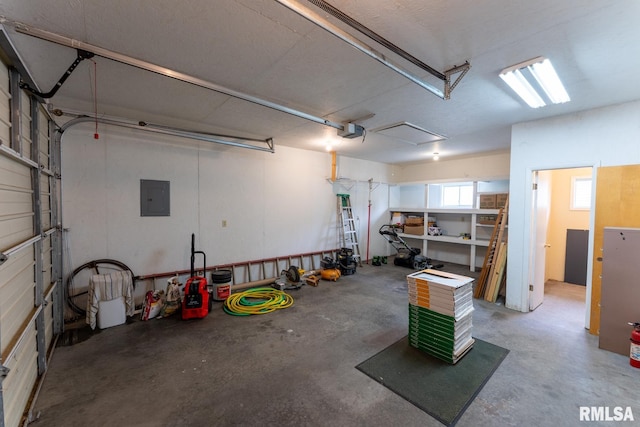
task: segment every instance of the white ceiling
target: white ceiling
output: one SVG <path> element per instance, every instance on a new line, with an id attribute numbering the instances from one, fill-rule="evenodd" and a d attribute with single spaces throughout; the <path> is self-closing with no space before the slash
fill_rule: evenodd
<path id="1" fill-rule="evenodd" d="M 1 0 L 0 13 L 7 21 L 16 21 L 155 64 L 339 123 L 373 115 L 358 123 L 370 130 L 404 121 L 447 137 L 445 141 L 413 145 L 370 131 L 365 138 L 346 139 L 338 137 L 336 129 L 96 56 L 98 114 L 240 136 L 274 139 L 276 145 L 324 151 L 327 141 L 334 141 L 338 154 L 387 163 L 415 162 L 427 159 L 436 150 L 443 159 L 509 149 L 511 124 L 640 99 L 640 85 L 637 76 L 640 69 L 640 1 L 598 0 L 431 0 L 328 0 L 332 5 L 440 72 L 469 60 L 471 67 L 447 101 L 439 98 L 273 0 L 109 0 Z M 538 56 L 550 57 L 572 99 L 570 103 L 529 109 L 497 76 L 503 68 Z M 42 91 L 48 91 L 76 57 L 76 50 L 15 32 L 7 22 L 8 33 Z M 50 102 L 56 108 L 93 113 L 93 63 L 84 60 Z M 435 86 L 443 83 L 303 0 L 298 1 Z"/>

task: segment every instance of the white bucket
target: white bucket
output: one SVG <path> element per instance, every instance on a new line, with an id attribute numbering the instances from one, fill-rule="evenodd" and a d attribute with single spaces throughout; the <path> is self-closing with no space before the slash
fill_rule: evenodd
<path id="1" fill-rule="evenodd" d="M 232 272 L 229 270 L 216 270 L 211 273 L 211 281 L 213 288 L 213 299 L 217 301 L 223 301 L 227 299 L 230 295 L 231 291 L 231 282 Z"/>

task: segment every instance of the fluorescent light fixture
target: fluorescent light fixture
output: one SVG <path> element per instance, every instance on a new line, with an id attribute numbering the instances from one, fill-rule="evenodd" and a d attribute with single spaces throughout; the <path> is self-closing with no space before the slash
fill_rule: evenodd
<path id="1" fill-rule="evenodd" d="M 499 75 L 531 108 L 538 108 L 546 105 L 546 103 L 536 90 L 523 71 L 527 70 L 527 74 L 533 77 L 538 86 L 543 90 L 550 101 L 556 104 L 570 101 L 570 98 L 548 58 L 541 57 L 535 58 L 504 69 Z"/>
<path id="2" fill-rule="evenodd" d="M 500 76 L 528 105 L 532 108 L 537 108 L 547 105 L 518 69 L 505 73 L 501 73 Z"/>
<path id="3" fill-rule="evenodd" d="M 549 59 L 545 59 L 541 62 L 537 62 L 529 66 L 528 68 L 549 98 L 554 104 L 563 103 L 570 101 L 570 98 Z"/>

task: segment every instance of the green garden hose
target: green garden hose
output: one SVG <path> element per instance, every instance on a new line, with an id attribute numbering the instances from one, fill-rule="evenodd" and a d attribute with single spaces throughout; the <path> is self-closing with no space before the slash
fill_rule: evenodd
<path id="1" fill-rule="evenodd" d="M 291 307 L 294 301 L 290 295 L 282 291 L 271 288 L 263 287 L 248 290 L 243 292 L 232 294 L 224 301 L 223 309 L 227 314 L 239 316 L 244 316 L 271 313 L 276 310 Z"/>

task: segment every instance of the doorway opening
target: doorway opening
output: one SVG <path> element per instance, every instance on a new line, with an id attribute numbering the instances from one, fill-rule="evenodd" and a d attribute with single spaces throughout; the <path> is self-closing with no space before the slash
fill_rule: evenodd
<path id="1" fill-rule="evenodd" d="M 544 170 L 533 171 L 532 208 L 530 233 L 531 237 L 531 246 L 529 268 L 529 309 L 534 310 L 544 304 L 545 309 L 562 317 L 562 321 L 588 328 L 588 313 L 590 289 L 588 269 L 588 252 L 590 237 L 590 226 L 593 206 L 592 201 L 595 185 L 593 185 L 593 166 L 562 169 Z"/>

